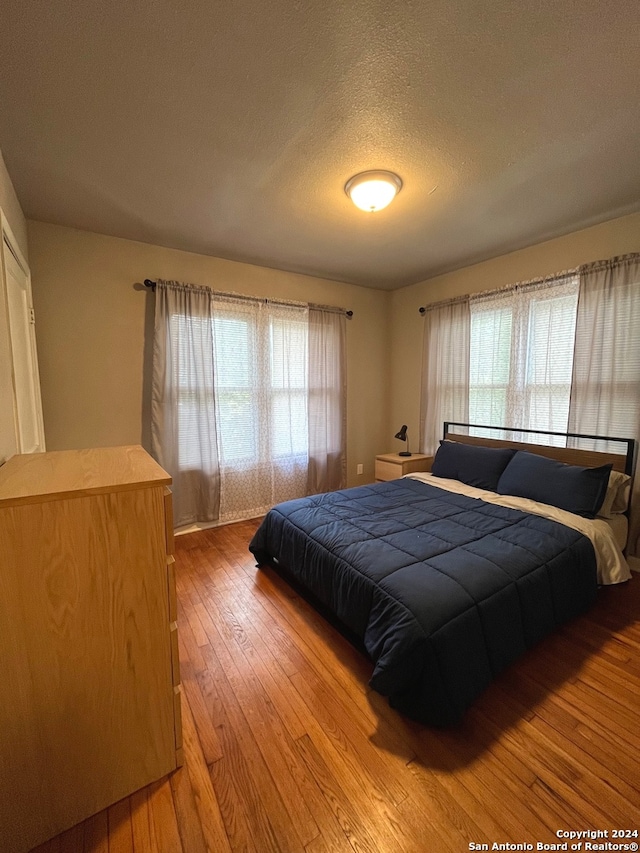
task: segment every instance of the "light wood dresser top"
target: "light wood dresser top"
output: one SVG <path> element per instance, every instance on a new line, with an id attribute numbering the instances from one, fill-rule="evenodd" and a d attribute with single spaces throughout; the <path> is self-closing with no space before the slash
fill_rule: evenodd
<path id="1" fill-rule="evenodd" d="M 0 468 L 0 506 L 33 503 L 51 499 L 151 487 L 171 484 L 171 478 L 140 445 L 123 446 L 26 454 L 19 454 L 12 457 Z"/>

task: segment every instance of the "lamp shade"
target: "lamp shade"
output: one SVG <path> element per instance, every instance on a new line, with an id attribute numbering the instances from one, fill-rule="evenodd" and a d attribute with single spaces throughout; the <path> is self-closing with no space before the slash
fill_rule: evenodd
<path id="1" fill-rule="evenodd" d="M 406 424 L 401 427 L 398 433 L 396 433 L 394 437 L 404 442 L 405 440 L 407 443 L 407 450 L 402 451 L 397 455 L 404 457 L 408 457 L 412 455 L 409 449 L 408 437 L 407 432 L 408 432 Z"/>
<path id="2" fill-rule="evenodd" d="M 407 425 L 402 425 L 402 426 L 399 432 L 395 434 L 395 438 L 400 440 L 403 441 L 407 441 Z"/>
<path id="3" fill-rule="evenodd" d="M 395 174 L 389 171 L 379 170 L 360 173 L 349 179 L 345 186 L 345 191 L 357 207 L 368 212 L 375 212 L 387 207 L 402 187 L 402 180 Z"/>

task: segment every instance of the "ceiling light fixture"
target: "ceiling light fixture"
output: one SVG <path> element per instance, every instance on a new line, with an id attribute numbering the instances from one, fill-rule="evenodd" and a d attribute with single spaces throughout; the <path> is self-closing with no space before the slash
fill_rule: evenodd
<path id="1" fill-rule="evenodd" d="M 402 187 L 402 181 L 398 175 L 388 171 L 379 170 L 362 172 L 350 178 L 345 185 L 345 192 L 357 207 L 368 212 L 376 212 L 386 207 L 394 198 Z"/>

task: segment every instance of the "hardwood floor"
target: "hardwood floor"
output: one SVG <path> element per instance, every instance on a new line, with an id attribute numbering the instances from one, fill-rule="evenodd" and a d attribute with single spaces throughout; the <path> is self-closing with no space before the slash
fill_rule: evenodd
<path id="1" fill-rule="evenodd" d="M 367 688 L 372 665 L 271 570 L 257 570 L 246 546 L 258 522 L 245 522 L 177 538 L 180 655 L 182 668 L 185 765 L 172 776 L 137 793 L 41 847 L 37 853 L 221 853 L 248 851 L 259 853 L 461 853 L 483 843 L 558 844 L 557 830 L 607 830 L 640 828 L 640 575 L 626 585 L 602 589 L 597 606 L 528 653 L 485 692 L 457 730 L 431 730 L 398 716 L 382 697 Z"/>

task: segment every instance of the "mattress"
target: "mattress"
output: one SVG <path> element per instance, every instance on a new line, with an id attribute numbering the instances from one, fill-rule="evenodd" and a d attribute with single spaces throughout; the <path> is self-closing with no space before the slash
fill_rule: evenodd
<path id="1" fill-rule="evenodd" d="M 389 698 L 392 705 L 414 719 L 434 725 L 450 725 L 460 720 L 467 708 L 499 672 L 551 631 L 588 608 L 597 595 L 597 562 L 593 543 L 587 535 L 555 520 L 446 489 L 412 477 L 290 501 L 274 507 L 264 519 L 249 546 L 259 565 L 277 561 L 362 641 L 374 665 L 370 686 Z"/>

